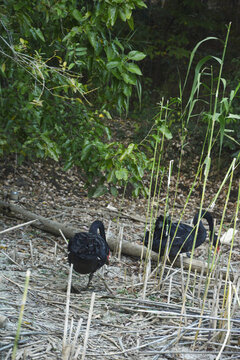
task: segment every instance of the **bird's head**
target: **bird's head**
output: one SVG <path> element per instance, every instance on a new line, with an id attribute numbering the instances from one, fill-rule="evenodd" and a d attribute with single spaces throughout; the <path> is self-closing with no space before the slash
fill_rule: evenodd
<path id="1" fill-rule="evenodd" d="M 155 229 L 161 229 L 163 226 L 164 221 L 164 217 L 165 216 L 161 215 L 157 218 L 155 225 Z"/>
<path id="2" fill-rule="evenodd" d="M 149 236 L 149 232 L 147 229 L 144 240 L 143 241 L 143 242 L 146 247 L 148 246 Z"/>
<path id="3" fill-rule="evenodd" d="M 163 215 L 160 215 L 157 219 L 155 225 L 155 230 L 157 235 L 158 233 L 160 237 L 162 233 L 163 238 L 164 237 L 168 236 L 168 230 L 171 222 L 171 218 L 167 216 L 166 215 L 165 219 Z M 164 228 L 163 226 L 164 224 Z"/>

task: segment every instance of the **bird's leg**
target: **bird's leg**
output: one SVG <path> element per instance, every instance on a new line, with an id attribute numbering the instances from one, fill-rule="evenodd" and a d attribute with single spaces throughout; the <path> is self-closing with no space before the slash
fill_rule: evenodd
<path id="1" fill-rule="evenodd" d="M 84 289 L 85 290 L 87 290 L 90 284 L 93 277 L 93 273 L 90 273 L 89 278 L 87 285 Z"/>
<path id="2" fill-rule="evenodd" d="M 80 291 L 72 285 L 71 286 L 71 293 L 78 294 L 80 293 Z"/>

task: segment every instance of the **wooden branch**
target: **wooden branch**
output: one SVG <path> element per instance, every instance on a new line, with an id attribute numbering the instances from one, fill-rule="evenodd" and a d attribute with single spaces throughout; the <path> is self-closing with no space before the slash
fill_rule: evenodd
<path id="1" fill-rule="evenodd" d="M 6 212 L 14 213 L 20 215 L 21 215 L 25 218 L 31 220 L 38 220 L 38 222 L 32 223 L 32 227 L 33 226 L 42 230 L 50 233 L 54 235 L 60 236 L 59 228 L 60 229 L 61 229 L 64 234 L 67 238 L 69 238 L 73 237 L 75 233 L 79 231 L 75 228 L 66 226 L 64 224 L 54 221 L 48 219 L 40 215 L 35 214 L 29 211 L 18 205 L 12 203 L 8 203 L 1 201 L 0 202 L 0 208 L 1 208 Z"/>
<path id="2" fill-rule="evenodd" d="M 40 215 L 35 214 L 29 211 L 18 205 L 11 203 L 0 201 L 0 207 L 3 211 L 21 215 L 25 218 L 29 220 L 39 220 L 30 225 L 57 236 L 60 236 L 60 228 L 66 238 L 72 238 L 74 234 L 80 231 L 80 230 L 73 227 L 70 227 L 58 222 L 50 220 Z M 140 258 L 143 253 L 143 258 L 146 258 L 147 252 L 147 248 L 141 245 L 124 240 L 122 240 L 122 254 Z M 196 271 L 201 273 L 202 269 L 205 274 L 208 272 L 208 268 L 207 263 L 193 258 L 191 267 L 192 271 Z M 113 252 L 117 251 L 119 245 L 118 240 L 110 236 L 107 240 L 110 248 Z M 183 257 L 183 264 L 184 268 L 188 269 L 190 264 L 190 259 L 186 257 Z M 152 251 L 151 256 L 152 261 L 158 261 L 158 254 Z M 180 266 L 180 259 L 177 259 L 174 264 L 174 266 Z M 223 275 L 226 275 L 226 271 L 223 271 Z"/>

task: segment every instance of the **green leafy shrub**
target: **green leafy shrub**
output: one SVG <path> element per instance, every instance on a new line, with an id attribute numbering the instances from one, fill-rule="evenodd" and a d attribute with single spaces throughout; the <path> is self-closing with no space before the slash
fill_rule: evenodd
<path id="1" fill-rule="evenodd" d="M 44 0 L 30 2 L 22 0 L 16 3 L 8 2 L 1 5 L 1 34 L 0 41 L 2 57 L 0 61 L 0 95 L 1 105 L 0 148 L 1 154 L 10 153 L 17 153 L 20 161 L 25 157 L 63 159 L 66 169 L 74 165 L 78 165 L 84 175 L 91 194 L 96 196 L 106 191 L 109 187 L 114 195 L 119 187 L 128 181 L 132 182 L 135 195 L 146 191 L 140 181 L 149 161 L 136 145 L 131 144 L 126 149 L 121 143 L 111 142 L 111 134 L 99 115 L 115 109 L 120 112 L 128 110 L 130 96 L 134 86 L 140 96 L 141 88 L 139 78 L 142 74 L 137 62 L 146 57 L 143 53 L 132 48 L 129 40 L 116 36 L 121 24 L 126 23 L 131 32 L 134 28 L 132 13 L 136 7 L 142 8 L 146 6 L 142 0 L 119 1 L 69 1 L 61 0 L 57 2 Z M 100 111 L 94 111 L 98 107 Z"/>

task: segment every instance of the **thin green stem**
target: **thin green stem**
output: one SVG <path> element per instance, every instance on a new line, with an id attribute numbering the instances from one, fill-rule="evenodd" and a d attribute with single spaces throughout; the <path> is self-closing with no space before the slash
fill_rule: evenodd
<path id="1" fill-rule="evenodd" d="M 26 273 L 26 276 L 24 290 L 21 307 L 20 310 L 18 322 L 16 335 L 15 337 L 13 349 L 12 356 L 12 360 L 14 360 L 16 359 L 16 355 L 18 343 L 19 338 L 20 334 L 21 327 L 23 316 L 25 306 L 27 298 L 28 286 L 29 286 L 30 274 L 30 270 L 28 269 Z"/>

